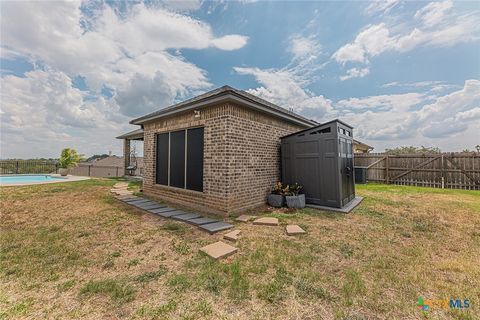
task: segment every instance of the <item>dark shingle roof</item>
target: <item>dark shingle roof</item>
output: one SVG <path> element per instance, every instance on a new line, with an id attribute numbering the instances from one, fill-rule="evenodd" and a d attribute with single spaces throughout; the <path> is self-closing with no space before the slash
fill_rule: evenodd
<path id="1" fill-rule="evenodd" d="M 238 97 L 242 102 L 253 104 L 253 107 L 257 106 L 258 107 L 262 106 L 267 108 L 269 112 L 279 115 L 285 118 L 289 118 L 305 125 L 306 126 L 316 125 L 317 123 L 304 117 L 256 96 L 248 93 L 242 90 L 238 90 L 229 86 L 223 86 L 195 97 L 162 109 L 130 121 L 131 124 L 141 124 L 147 121 L 167 115 L 171 115 L 184 110 L 193 105 L 201 106 L 202 103 L 207 104 L 223 97 L 227 98 L 233 96 Z"/>

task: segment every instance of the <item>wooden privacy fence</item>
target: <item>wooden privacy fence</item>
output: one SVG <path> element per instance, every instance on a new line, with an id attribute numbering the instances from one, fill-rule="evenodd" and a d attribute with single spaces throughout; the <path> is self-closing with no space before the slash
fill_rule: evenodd
<path id="1" fill-rule="evenodd" d="M 359 154 L 355 154 L 354 159 L 355 167 L 367 167 L 367 181 L 404 185 L 423 186 L 442 188 L 463 189 L 480 190 L 480 153 L 476 152 L 469 153 L 448 153 L 426 154 L 410 154 L 390 155 L 382 153 Z"/>

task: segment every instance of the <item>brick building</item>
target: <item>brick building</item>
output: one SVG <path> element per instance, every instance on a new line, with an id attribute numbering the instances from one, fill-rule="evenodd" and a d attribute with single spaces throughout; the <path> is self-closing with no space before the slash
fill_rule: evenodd
<path id="1" fill-rule="evenodd" d="M 140 125 L 144 135 L 139 135 L 140 129 L 118 137 L 124 140 L 125 162 L 128 167 L 129 140 L 144 140 L 144 173 L 143 188 L 144 194 L 197 210 L 226 215 L 265 204 L 266 198 L 274 183 L 280 179 L 280 137 L 316 125 L 317 123 L 243 91 L 225 86 L 196 97 L 139 118 L 132 120 L 131 124 Z"/>

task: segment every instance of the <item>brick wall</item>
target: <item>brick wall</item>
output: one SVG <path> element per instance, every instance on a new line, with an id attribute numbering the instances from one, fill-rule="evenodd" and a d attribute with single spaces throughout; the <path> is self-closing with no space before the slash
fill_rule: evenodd
<path id="1" fill-rule="evenodd" d="M 233 109 L 228 121 L 228 140 L 230 148 L 227 153 L 227 159 L 229 159 L 229 173 L 231 188 L 231 192 L 228 204 L 229 212 L 237 212 L 265 204 L 267 196 L 275 182 L 280 179 L 280 166 L 281 162 L 280 153 L 280 137 L 305 128 L 262 114 L 243 107 L 238 107 Z"/>
<path id="2" fill-rule="evenodd" d="M 223 104 L 202 109 L 199 119 L 194 117 L 193 111 L 144 124 L 144 193 L 192 209 L 223 215 L 244 210 L 264 204 L 269 190 L 280 177 L 280 142 L 279 137 L 300 130 L 304 128 L 260 113 L 240 106 L 229 104 Z M 204 126 L 204 193 L 160 185 L 155 185 L 155 134 L 199 126 Z"/>

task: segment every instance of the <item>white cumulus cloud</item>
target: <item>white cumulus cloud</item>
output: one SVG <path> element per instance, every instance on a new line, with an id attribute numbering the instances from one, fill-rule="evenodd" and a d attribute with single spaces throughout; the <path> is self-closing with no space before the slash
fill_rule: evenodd
<path id="1" fill-rule="evenodd" d="M 248 44 L 248 37 L 236 34 L 216 34 L 208 23 L 179 12 L 198 9 L 199 2 L 154 4 L 150 5 L 127 3 L 123 12 L 113 4 L 73 1 L 50 2 L 6 1 L 0 3 L 2 15 L 0 20 L 2 59 L 26 59 L 34 65 L 34 69 L 21 77 L 9 73 L 1 79 L 2 107 L 2 150 L 11 153 L 6 156 L 29 153 L 31 136 L 45 140 L 45 150 L 40 150 L 38 155 L 56 154 L 60 148 L 54 142 L 61 144 L 69 139 L 71 143 L 104 153 L 115 143 L 114 137 L 126 129 L 129 117 L 138 116 L 158 109 L 201 90 L 205 90 L 211 87 L 206 71 L 187 61 L 182 55 L 181 50 L 215 48 L 219 50 L 237 50 Z M 80 76 L 84 81 L 89 91 L 80 91 L 71 83 Z M 106 87 L 112 92 L 110 97 L 101 94 Z M 16 130 L 28 123 L 30 130 Z M 166 10 L 173 5 L 177 7 L 177 12 Z M 94 139 L 93 131 L 100 134 Z M 116 151 L 120 149 L 119 141 Z"/>
<path id="2" fill-rule="evenodd" d="M 370 73 L 370 72 L 369 68 L 353 68 L 348 70 L 347 70 L 346 74 L 342 76 L 340 76 L 340 80 L 343 81 L 353 78 L 360 78 L 364 77 Z"/>
<path id="3" fill-rule="evenodd" d="M 414 49 L 420 46 L 449 47 L 459 43 L 464 43 L 480 40 L 480 24 L 478 23 L 480 15 L 477 11 L 467 14 L 461 15 L 455 14 L 445 15 L 452 6 L 451 2 L 448 1 L 440 3 L 430 3 L 416 13 L 415 17 L 423 23 L 420 25 L 416 25 L 410 21 L 408 21 L 400 26 L 388 24 L 384 22 L 367 26 L 360 31 L 353 41 L 344 45 L 334 52 L 332 56 L 337 62 L 343 65 L 349 62 L 369 63 L 370 59 L 385 52 L 391 51 L 398 52 L 406 52 Z"/>
<path id="4" fill-rule="evenodd" d="M 440 2 L 432 2 L 416 12 L 414 17 L 422 21 L 425 26 L 431 27 L 440 23 L 444 18 L 447 11 L 453 7 L 453 2 L 450 0 Z"/>
<path id="5" fill-rule="evenodd" d="M 294 58 L 299 59 L 310 59 L 315 58 L 321 53 L 322 47 L 320 43 L 312 36 L 308 37 L 298 35 L 294 35 L 296 36 L 291 37 L 289 50 L 293 54 Z"/>

